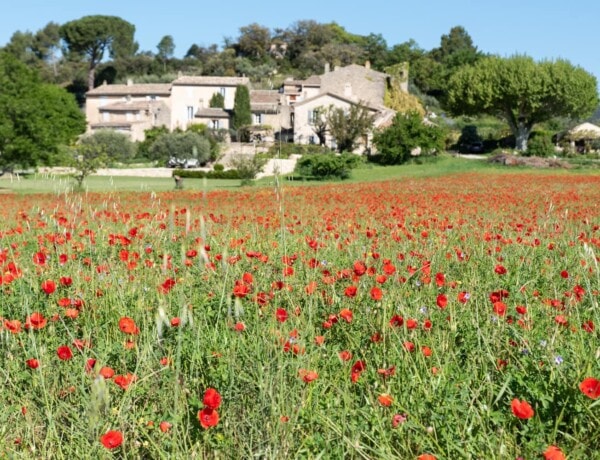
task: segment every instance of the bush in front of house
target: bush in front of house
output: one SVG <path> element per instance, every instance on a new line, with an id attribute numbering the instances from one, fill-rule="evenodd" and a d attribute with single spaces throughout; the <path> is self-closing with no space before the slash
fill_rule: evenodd
<path id="1" fill-rule="evenodd" d="M 552 133 L 547 131 L 534 131 L 529 139 L 527 143 L 527 149 L 525 153 L 526 156 L 534 156 L 545 157 L 554 155 L 556 153 L 554 145 L 552 141 Z"/>
<path id="2" fill-rule="evenodd" d="M 318 155 L 305 155 L 297 161 L 294 173 L 306 179 L 315 179 L 319 180 L 326 179 L 346 179 L 350 177 L 351 170 L 357 167 L 363 161 L 360 156 L 350 153 L 345 153 L 339 154 L 329 153 Z"/>
<path id="3" fill-rule="evenodd" d="M 88 146 L 93 150 L 101 150 L 104 154 L 108 164 L 120 162 L 126 162 L 134 158 L 136 154 L 136 145 L 130 139 L 128 135 L 112 130 L 100 130 L 86 136 L 81 139 L 81 144 Z"/>
<path id="4" fill-rule="evenodd" d="M 241 179 L 240 174 L 237 170 L 233 169 L 229 170 L 222 170 L 206 171 L 200 170 L 178 169 L 173 170 L 173 176 L 178 176 L 182 178 L 196 178 L 219 179 L 228 179 L 237 180 Z"/>

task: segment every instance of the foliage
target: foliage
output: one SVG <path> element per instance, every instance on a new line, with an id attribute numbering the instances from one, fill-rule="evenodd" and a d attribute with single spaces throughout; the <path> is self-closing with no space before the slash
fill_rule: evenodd
<path id="1" fill-rule="evenodd" d="M 391 77 L 390 81 L 386 88 L 384 99 L 384 105 L 389 108 L 401 113 L 405 113 L 414 111 L 418 112 L 421 116 L 425 116 L 425 110 L 420 100 L 414 95 L 404 91 L 402 85 L 407 77 L 408 69 L 407 62 L 393 66 L 387 67 L 386 71 Z"/>
<path id="2" fill-rule="evenodd" d="M 82 188 L 84 180 L 99 169 L 106 166 L 109 160 L 105 150 L 106 146 L 112 146 L 101 142 L 83 142 L 71 148 L 71 156 L 69 166 L 73 168 L 75 172 L 72 175 L 76 182 L 79 189 Z"/>
<path id="3" fill-rule="evenodd" d="M 327 147 L 315 144 L 304 144 L 282 143 L 276 143 L 268 148 L 267 155 L 272 158 L 288 158 L 292 155 L 299 155 L 324 154 L 331 153 L 331 149 Z"/>
<path id="4" fill-rule="evenodd" d="M 362 158 L 356 154 L 348 153 L 337 154 L 331 153 L 326 154 L 310 155 L 305 155 L 297 161 L 294 173 L 308 179 L 330 179 L 334 178 L 341 179 L 349 179 L 351 170 L 357 167 L 361 163 Z"/>
<path id="5" fill-rule="evenodd" d="M 215 92 L 212 96 L 209 102 L 209 107 L 214 108 L 224 108 L 225 106 L 225 100 L 223 95 L 219 92 Z"/>
<path id="6" fill-rule="evenodd" d="M 221 144 L 225 142 L 227 130 L 225 129 L 214 130 L 209 128 L 206 124 L 199 123 L 197 124 L 192 124 L 186 131 L 196 133 L 207 139 L 210 145 L 210 150 L 209 161 L 215 161 L 220 157 Z M 177 130 L 176 132 L 181 132 Z"/>
<path id="7" fill-rule="evenodd" d="M 248 87 L 245 85 L 238 85 L 235 92 L 233 114 L 231 124 L 232 122 L 232 129 L 237 131 L 237 130 L 252 123 L 252 117 L 250 103 L 250 95 Z"/>
<path id="8" fill-rule="evenodd" d="M 150 149 L 156 140 L 161 136 L 170 133 L 169 129 L 165 126 L 157 126 L 151 128 L 144 131 L 144 140 L 137 143 L 137 156 L 141 158 L 150 158 Z"/>
<path id="9" fill-rule="evenodd" d="M 61 26 L 59 32 L 62 39 L 65 43 L 71 58 L 79 58 L 85 55 L 89 63 L 88 78 L 88 89 L 92 89 L 94 85 L 96 67 L 103 59 L 105 51 L 109 52 L 111 57 L 116 59 L 131 56 L 135 51 L 134 37 L 135 29 L 134 25 L 118 17 L 110 16 L 95 15 L 87 16 L 66 23 Z"/>
<path id="10" fill-rule="evenodd" d="M 194 178 L 219 179 L 228 179 L 237 180 L 241 179 L 240 173 L 236 169 L 220 170 L 216 168 L 216 166 L 224 166 L 217 164 L 214 169 L 213 171 L 196 170 L 184 169 L 175 169 L 172 174 L 179 176 L 183 178 Z"/>
<path id="11" fill-rule="evenodd" d="M 243 184 L 250 184 L 264 168 L 268 161 L 267 157 L 259 155 L 251 155 L 237 154 L 230 157 L 228 166 L 236 170 Z"/>
<path id="12" fill-rule="evenodd" d="M 474 115 L 484 113 L 501 117 L 506 120 L 516 140 L 516 149 L 523 151 L 527 150 L 527 140 L 531 131 L 535 124 L 546 121 L 556 116 L 583 117 L 591 113 L 598 105 L 597 83 L 595 77 L 579 67 L 575 67 L 565 60 L 537 62 L 526 56 L 514 56 L 509 58 L 491 57 L 480 60 L 477 64 L 460 68 L 449 82 L 448 106 L 456 114 Z"/>
<path id="13" fill-rule="evenodd" d="M 255 23 L 239 28 L 240 34 L 237 44 L 237 48 L 240 54 L 253 60 L 259 60 L 264 59 L 269 51 L 271 42 L 271 35 L 269 29 L 256 23 Z"/>
<path id="14" fill-rule="evenodd" d="M 164 35 L 161 39 L 157 46 L 158 52 L 157 57 L 164 61 L 166 61 L 173 57 L 175 49 L 175 45 L 173 37 L 170 35 Z"/>
<path id="15" fill-rule="evenodd" d="M 360 137 L 366 137 L 372 128 L 374 115 L 368 108 L 359 104 L 352 104 L 347 111 L 341 108 L 332 106 L 328 109 L 325 117 L 330 134 L 335 138 L 338 152 L 353 152 Z"/>
<path id="16" fill-rule="evenodd" d="M 381 157 L 384 164 L 401 164 L 409 160 L 416 150 L 420 149 L 420 155 L 427 155 L 439 152 L 444 149 L 444 140 L 445 134 L 444 130 L 436 125 L 429 125 L 424 123 L 422 117 L 416 112 L 412 112 L 407 114 L 397 114 L 394 119 L 391 125 L 383 130 L 374 134 L 374 142 Z"/>
<path id="17" fill-rule="evenodd" d="M 160 162 L 165 162 L 171 157 L 175 157 L 183 160 L 193 158 L 198 159 L 200 164 L 204 164 L 209 161 L 211 154 L 211 148 L 209 140 L 205 137 L 192 131 L 174 132 L 161 135 L 153 142 L 148 151 L 149 155 L 149 159 Z"/>
<path id="18" fill-rule="evenodd" d="M 18 164 L 25 167 L 48 163 L 60 145 L 70 145 L 85 129 L 85 120 L 73 97 L 63 89 L 53 85 L 41 83 L 37 74 L 8 54 L 0 52 L 0 124 L 0 168 L 6 168 Z"/>
<path id="19" fill-rule="evenodd" d="M 527 144 L 527 151 L 524 153 L 529 156 L 538 156 L 543 157 L 552 156 L 556 154 L 556 150 L 554 144 L 552 140 L 552 133 L 545 131 L 534 131 L 531 136 Z"/>
<path id="20" fill-rule="evenodd" d="M 132 142 L 127 134 L 122 133 L 112 130 L 101 130 L 93 133 L 82 138 L 80 142 L 84 145 L 96 146 L 97 149 L 102 151 L 106 157 L 107 162 L 111 163 L 116 162 L 126 162 L 132 159 L 136 156 L 136 144 Z"/>

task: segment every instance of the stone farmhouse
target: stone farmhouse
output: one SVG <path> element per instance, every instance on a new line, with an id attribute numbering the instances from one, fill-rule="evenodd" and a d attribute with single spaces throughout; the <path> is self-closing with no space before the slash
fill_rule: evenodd
<path id="1" fill-rule="evenodd" d="M 267 141 L 277 139 L 301 144 L 318 143 L 318 138 L 313 128 L 316 115 L 320 109 L 332 106 L 347 110 L 351 105 L 361 104 L 374 115 L 374 127 L 385 125 L 394 115 L 394 111 L 384 107 L 384 97 L 391 77 L 384 73 L 373 70 L 368 63 L 364 66 L 352 65 L 332 69 L 326 64 L 323 75 L 314 75 L 304 80 L 287 79 L 279 90 L 254 90 L 250 88 L 250 80 L 244 77 L 180 76 L 169 84 L 135 84 L 130 80 L 125 84 L 109 85 L 105 83 L 89 91 L 86 95 L 86 115 L 89 132 L 104 129 L 112 129 L 126 133 L 135 141 L 143 140 L 145 130 L 159 126 L 165 126 L 171 131 L 178 128 L 186 130 L 192 124 L 204 124 L 213 129 L 229 129 L 234 102 L 235 93 L 237 85 L 247 85 L 250 89 L 252 120 L 251 132 L 259 139 Z M 216 92 L 224 96 L 224 108 L 211 108 L 208 103 Z M 335 147 L 335 140 L 328 135 L 325 140 L 328 146 Z M 365 139 L 359 150 L 369 148 L 369 139 Z"/>

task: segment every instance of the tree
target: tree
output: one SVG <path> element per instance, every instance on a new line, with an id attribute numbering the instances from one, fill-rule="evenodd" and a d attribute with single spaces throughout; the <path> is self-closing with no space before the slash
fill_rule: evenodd
<path id="1" fill-rule="evenodd" d="M 262 26 L 256 23 L 251 24 L 240 28 L 240 36 L 237 45 L 238 49 L 242 56 L 244 56 L 254 60 L 259 60 L 265 57 L 270 49 L 271 39 L 271 34 L 268 28 Z"/>
<path id="2" fill-rule="evenodd" d="M 321 106 L 318 107 L 313 110 L 313 118 L 311 126 L 313 130 L 317 136 L 319 140 L 319 146 L 326 146 L 326 137 L 329 130 L 327 118 L 327 109 Z"/>
<path id="3" fill-rule="evenodd" d="M 337 149 L 340 152 L 353 152 L 357 141 L 361 137 L 366 136 L 372 127 L 374 117 L 369 109 L 359 104 L 353 104 L 347 111 L 342 108 L 336 107 L 330 107 L 326 115 L 326 119 L 330 134 L 336 139 Z"/>
<path id="4" fill-rule="evenodd" d="M 97 15 L 93 16 L 86 16 L 80 19 L 68 22 L 61 27 L 59 31 L 61 38 L 65 43 L 71 56 L 86 56 L 89 62 L 88 73 L 88 90 L 94 89 L 95 69 L 104 57 L 104 52 L 108 50 L 112 58 L 121 58 L 133 55 L 136 47 L 134 40 L 135 26 L 119 17 Z"/>
<path id="5" fill-rule="evenodd" d="M 106 165 L 107 159 L 103 145 L 90 143 L 86 144 L 81 143 L 71 148 L 71 158 L 69 164 L 75 171 L 72 175 L 77 184 L 77 188 L 81 190 L 84 181 L 87 177 Z"/>
<path id="6" fill-rule="evenodd" d="M 166 72 L 166 65 L 167 61 L 173 57 L 175 48 L 174 38 L 170 35 L 164 35 L 160 41 L 157 46 L 158 52 L 157 56 L 163 63 L 163 71 Z"/>
<path id="7" fill-rule="evenodd" d="M 260 155 L 253 155 L 237 154 L 230 157 L 228 165 L 232 168 L 238 171 L 239 176 L 242 181 L 241 185 L 251 185 L 252 182 L 263 169 L 269 160 L 265 157 Z"/>
<path id="8" fill-rule="evenodd" d="M 72 95 L 58 86 L 42 83 L 36 73 L 10 55 L 0 52 L 0 125 L 0 168 L 5 169 L 17 164 L 24 166 L 34 166 L 40 163 L 48 164 L 57 152 L 60 145 L 70 145 L 77 136 L 85 131 L 85 119 Z"/>
<path id="9" fill-rule="evenodd" d="M 224 108 L 225 106 L 225 102 L 224 95 L 219 92 L 215 92 L 212 96 L 209 102 L 209 107 L 212 108 Z"/>
<path id="10" fill-rule="evenodd" d="M 563 60 L 535 62 L 531 57 L 518 55 L 509 58 L 493 57 L 484 58 L 474 65 L 461 68 L 454 74 L 449 83 L 448 96 L 448 107 L 455 114 L 475 115 L 483 113 L 501 117 L 507 122 L 515 138 L 517 151 L 526 151 L 529 135 L 535 124 L 543 122 L 557 116 L 576 118 L 588 116 L 598 105 L 597 79 L 583 69 Z"/>
<path id="11" fill-rule="evenodd" d="M 171 157 L 175 157 L 181 160 L 194 158 L 198 160 L 200 164 L 204 164 L 209 160 L 211 153 L 211 148 L 210 143 L 206 137 L 192 131 L 177 132 L 160 135 L 149 148 L 149 158 L 161 162 L 165 162 Z"/>
<path id="12" fill-rule="evenodd" d="M 98 150 L 102 150 L 106 156 L 106 160 L 110 162 L 121 162 L 129 160 L 135 157 L 136 150 L 136 146 L 130 139 L 128 135 L 112 130 L 101 130 L 81 139 L 81 144 L 85 145 L 96 146 Z"/>
<path id="13" fill-rule="evenodd" d="M 442 150 L 444 146 L 444 141 L 445 135 L 444 130 L 434 125 L 425 124 L 421 116 L 418 112 L 415 111 L 405 114 L 398 113 L 389 127 L 382 131 L 377 132 L 374 136 L 374 142 L 380 155 L 384 163 L 389 164 L 402 164 L 412 157 L 410 156 L 417 152 L 428 154 Z"/>
<path id="14" fill-rule="evenodd" d="M 232 128 L 236 131 L 243 127 L 251 124 L 252 120 L 250 101 L 250 95 L 248 87 L 245 85 L 238 85 L 235 92 L 233 113 L 232 122 Z"/>

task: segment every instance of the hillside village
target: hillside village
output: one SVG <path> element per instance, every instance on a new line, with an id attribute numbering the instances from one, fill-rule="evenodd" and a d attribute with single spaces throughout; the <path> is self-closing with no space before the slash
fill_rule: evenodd
<path id="1" fill-rule="evenodd" d="M 384 106 L 384 98 L 392 77 L 385 73 L 373 70 L 367 61 L 363 66 L 354 64 L 331 69 L 327 64 L 322 75 L 313 75 L 305 79 L 287 79 L 278 90 L 254 90 L 248 77 L 180 76 L 169 84 L 138 84 L 129 79 L 126 84 L 103 84 L 87 92 L 85 109 L 88 133 L 108 128 L 128 134 L 133 141 L 142 141 L 146 130 L 163 125 L 171 131 L 178 129 L 184 130 L 194 124 L 204 124 L 214 130 L 230 130 L 236 89 L 240 85 L 249 86 L 253 137 L 263 141 L 282 140 L 299 144 L 316 144 L 318 140 L 313 128 L 318 108 L 331 106 L 345 110 L 354 105 L 365 107 L 373 116 L 373 128 L 381 127 L 393 118 L 395 111 Z M 210 107 L 209 102 L 215 94 L 223 95 L 224 107 Z M 335 149 L 335 139 L 327 134 L 325 145 Z M 360 150 L 369 149 L 369 139 L 362 141 Z M 406 75 L 401 85 L 403 91 L 408 92 Z"/>

